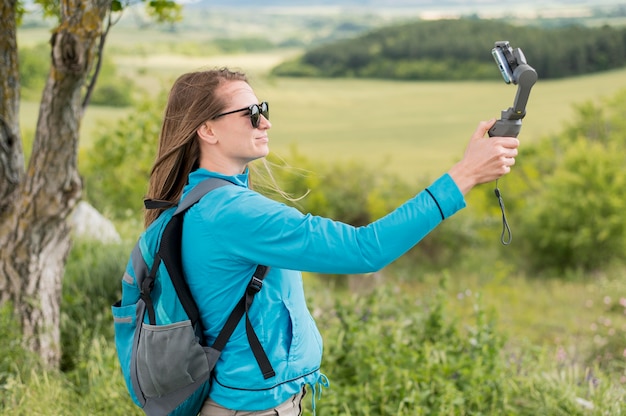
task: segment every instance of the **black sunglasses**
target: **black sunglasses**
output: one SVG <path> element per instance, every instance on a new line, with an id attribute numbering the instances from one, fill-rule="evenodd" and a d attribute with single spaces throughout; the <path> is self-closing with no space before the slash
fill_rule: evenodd
<path id="1" fill-rule="evenodd" d="M 219 114 L 213 117 L 213 120 L 223 116 L 239 112 L 248 111 L 252 126 L 255 128 L 258 128 L 260 121 L 260 116 L 262 116 L 269 120 L 269 106 L 268 102 L 264 101 L 259 104 L 253 104 L 247 107 Z"/>

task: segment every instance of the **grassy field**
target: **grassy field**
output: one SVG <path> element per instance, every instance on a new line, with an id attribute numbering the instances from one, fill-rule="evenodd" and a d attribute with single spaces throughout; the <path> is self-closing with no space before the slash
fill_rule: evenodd
<path id="1" fill-rule="evenodd" d="M 183 72 L 214 66 L 226 65 L 252 72 L 251 81 L 259 98 L 270 102 L 273 127 L 270 134 L 272 151 L 287 158 L 293 147 L 311 159 L 334 162 L 356 159 L 378 166 L 386 166 L 393 172 L 409 177 L 435 175 L 445 170 L 462 156 L 465 143 L 480 120 L 496 117 L 513 103 L 516 87 L 499 82 L 401 82 L 374 80 L 334 79 L 268 79 L 259 69 L 269 67 L 281 58 L 269 53 L 242 56 L 199 58 L 166 56 L 152 57 L 146 60 L 124 57 L 120 59 L 120 67 L 135 80 L 138 86 L 154 92 L 168 88 L 173 78 Z M 519 140 L 531 142 L 549 134 L 559 132 L 573 116 L 575 106 L 587 101 L 596 101 L 614 94 L 617 90 L 626 88 L 626 69 L 600 74 L 561 80 L 538 81 L 531 94 Z M 96 134 L 101 123 L 109 124 L 132 110 L 106 108 L 93 106 L 88 109 L 83 124 L 82 139 L 85 144 Z M 24 102 L 21 109 L 23 130 L 34 129 L 37 115 L 37 104 Z"/>
<path id="2" fill-rule="evenodd" d="M 193 38 L 188 32 L 174 33 L 152 30 L 141 31 L 120 27 L 112 32 L 108 41 L 110 57 L 114 60 L 120 75 L 131 78 L 139 90 L 154 94 L 168 89 L 175 78 L 184 72 L 213 67 L 226 66 L 242 70 L 249 74 L 258 97 L 271 103 L 272 129 L 270 135 L 272 151 L 288 159 L 292 147 L 314 160 L 337 162 L 356 159 L 378 166 L 385 166 L 391 171 L 407 177 L 438 175 L 461 157 L 466 142 L 480 120 L 501 116 L 500 112 L 513 104 L 517 87 L 502 83 L 494 64 L 494 82 L 406 82 L 346 79 L 298 79 L 268 78 L 267 74 L 272 67 L 289 57 L 298 54 L 298 50 L 281 49 L 247 54 L 192 56 L 174 53 L 176 42 L 191 42 Z M 587 101 L 596 101 L 612 95 L 618 90 L 626 88 L 626 69 L 560 80 L 539 80 L 532 90 L 519 140 L 531 142 L 549 134 L 559 132 L 573 116 L 575 106 Z M 97 134 L 101 123 L 109 124 L 132 110 L 97 107 L 91 106 L 86 113 L 82 130 L 82 141 L 86 144 Z M 19 31 L 19 45 L 29 46 L 47 41 L 48 30 L 39 28 Z M 23 102 L 21 110 L 23 132 L 34 131 L 38 111 L 35 103 Z M 201 42 L 210 35 L 199 33 L 194 42 Z M 130 54 L 134 47 L 139 52 Z"/>

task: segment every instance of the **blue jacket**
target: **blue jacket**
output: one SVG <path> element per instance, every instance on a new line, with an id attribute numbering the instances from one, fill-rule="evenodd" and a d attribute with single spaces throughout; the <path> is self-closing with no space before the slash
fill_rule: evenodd
<path id="1" fill-rule="evenodd" d="M 229 340 L 215 369 L 210 398 L 224 407 L 238 410 L 257 411 L 274 407 L 300 391 L 305 384 L 313 385 L 319 381 L 322 352 L 322 339 L 305 301 L 301 271 L 340 274 L 366 273 L 379 270 L 406 252 L 443 220 L 465 206 L 464 197 L 448 174 L 444 175 L 428 188 L 386 216 L 365 227 L 355 227 L 325 218 L 307 214 L 267 198 L 248 188 L 248 174 L 225 176 L 202 168 L 191 173 L 183 196 L 202 180 L 212 176 L 226 179 L 238 186 L 224 186 L 212 191 L 186 213 L 183 232 L 182 257 L 188 283 L 200 310 L 209 343 L 213 342 L 234 306 L 240 299 L 257 265 L 262 264 L 270 267 L 261 291 L 257 294 L 250 310 L 250 320 L 276 372 L 276 377 L 265 380 L 250 349 L 243 319 Z"/>

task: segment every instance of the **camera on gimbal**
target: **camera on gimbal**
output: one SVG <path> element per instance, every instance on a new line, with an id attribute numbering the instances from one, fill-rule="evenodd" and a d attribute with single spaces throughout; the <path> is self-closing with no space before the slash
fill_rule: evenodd
<path id="1" fill-rule="evenodd" d="M 520 48 L 512 49 L 508 41 L 497 41 L 492 51 L 492 55 L 501 73 L 505 83 L 518 85 L 518 89 L 513 106 L 506 110 L 502 111 L 501 117 L 489 131 L 489 136 L 502 136 L 517 137 L 521 128 L 521 121 L 526 114 L 525 108 L 528 100 L 531 88 L 537 80 L 537 73 L 527 62 L 525 56 Z"/>

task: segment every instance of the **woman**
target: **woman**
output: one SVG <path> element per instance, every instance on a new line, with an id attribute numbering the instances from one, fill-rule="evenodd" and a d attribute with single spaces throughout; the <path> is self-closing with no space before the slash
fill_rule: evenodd
<path id="1" fill-rule="evenodd" d="M 173 205 L 204 179 L 214 177 L 225 179 L 235 185 L 221 187 L 209 193 L 185 215 L 182 256 L 188 282 L 200 310 L 209 343 L 213 342 L 247 285 L 257 265 L 270 266 L 269 271 L 248 315 L 275 372 L 273 377 L 264 378 L 246 337 L 245 324 L 241 322 L 226 346 L 215 369 L 210 395 L 202 410 L 202 415 L 300 415 L 305 385 L 312 387 L 314 398 L 316 386 L 328 384 L 320 371 L 322 340 L 306 305 L 300 272 L 335 273 L 365 273 L 379 270 L 406 252 L 442 221 L 465 206 L 464 195 L 477 184 L 493 181 L 509 172 L 517 154 L 518 139 L 502 137 L 485 138 L 485 134 L 495 121 L 481 122 L 471 138 L 463 159 L 427 188 L 386 216 L 364 227 L 355 227 L 328 219 L 310 215 L 271 200 L 248 188 L 248 164 L 269 154 L 269 109 L 267 103 L 259 101 L 244 74 L 224 69 L 185 74 L 176 81 L 170 93 L 160 138 L 158 156 L 151 174 L 148 198 L 169 201 Z M 146 226 L 154 222 L 162 210 L 146 212 Z"/>

